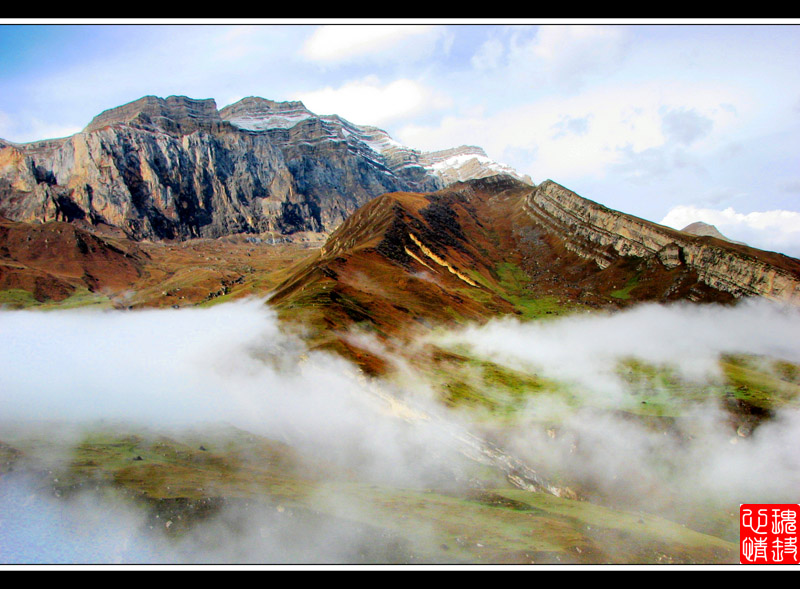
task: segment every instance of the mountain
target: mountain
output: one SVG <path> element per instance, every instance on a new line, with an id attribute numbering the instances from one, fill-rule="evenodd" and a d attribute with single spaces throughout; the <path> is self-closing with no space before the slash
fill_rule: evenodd
<path id="1" fill-rule="evenodd" d="M 499 173 L 509 174 L 532 185 L 530 177 L 520 175 L 510 167 L 491 160 L 482 148 L 475 146 L 463 146 L 439 151 L 425 152 L 407 147 L 392 139 L 385 131 L 373 126 L 355 125 L 336 115 L 319 117 L 310 111 L 299 101 L 277 102 L 257 97 L 248 97 L 222 109 L 219 115 L 239 129 L 257 132 L 265 132 L 285 149 L 300 142 L 334 141 L 346 137 L 353 150 L 359 151 L 364 158 L 389 168 L 392 174 L 404 180 L 410 189 L 425 190 L 434 185 L 441 187 L 456 181 L 490 176 Z M 309 133 L 310 122 L 316 124 L 315 133 Z M 284 131 L 296 128 L 294 136 Z"/>
<path id="2" fill-rule="evenodd" d="M 0 215 L 21 222 L 77 221 L 92 227 L 120 228 L 131 239 L 185 239 L 247 233 L 291 234 L 304 231 L 329 232 L 366 201 L 389 191 L 434 191 L 452 181 L 515 171 L 491 161 L 480 148 L 470 147 L 427 153 L 402 146 L 378 128 L 355 125 L 337 116 L 317 116 L 298 102 L 276 102 L 251 96 L 218 111 L 215 101 L 172 96 L 165 99 L 148 96 L 97 115 L 81 133 L 65 138 L 21 144 L 0 141 Z"/>
<path id="3" fill-rule="evenodd" d="M 504 314 L 531 318 L 583 308 L 617 308 L 643 301 L 732 302 L 743 297 L 757 296 L 794 305 L 800 304 L 800 261 L 786 256 L 679 231 L 603 207 L 549 180 L 535 187 L 503 175 L 457 183 L 434 193 L 391 193 L 375 198 L 357 211 L 330 235 L 324 246 L 275 289 L 270 301 L 285 317 L 317 328 L 319 345 L 334 348 L 357 360 L 366 370 L 381 372 L 380 362 L 366 349 L 339 335 L 358 328 L 387 341 L 441 323 L 484 321 Z"/>
<path id="4" fill-rule="evenodd" d="M 507 167 L 490 160 L 480 148 L 466 146 L 437 152 L 423 152 L 403 146 L 376 127 L 355 125 L 335 115 L 317 116 L 299 102 L 277 102 L 252 96 L 219 110 L 213 100 L 148 96 L 97 115 L 81 133 L 65 138 L 18 145 L 0 141 L 0 215 L 15 223 L 62 223 L 106 240 L 130 239 L 140 243 L 259 234 L 269 240 L 304 240 L 310 234 L 330 236 L 315 255 L 270 275 L 222 268 L 195 273 L 175 288 L 200 287 L 180 304 L 210 300 L 246 284 L 250 294 L 267 285 L 278 288 L 272 302 L 285 309 L 308 308 L 332 326 L 366 322 L 389 334 L 401 325 L 458 319 L 473 320 L 505 313 L 530 314 L 545 308 L 552 312 L 566 304 L 592 307 L 621 306 L 643 300 L 729 301 L 752 295 L 798 305 L 800 261 L 775 253 L 764 252 L 709 235 L 678 231 L 601 206 L 548 179 L 537 186 Z M 162 264 L 156 272 L 145 271 L 155 263 L 140 255 L 127 258 L 145 266 L 134 272 L 121 272 L 118 286 L 148 293 L 136 305 L 166 304 L 156 284 L 158 276 L 174 275 L 175 263 L 151 248 Z M 174 250 L 176 260 L 185 260 L 186 250 Z M 19 264 L 18 257 L 3 255 L 9 264 Z M 98 288 L 88 279 L 82 282 L 94 293 Z M 253 253 L 238 249 L 237 261 Z"/>
<path id="5" fill-rule="evenodd" d="M 50 301 L 61 301 L 72 295 L 89 292 L 111 292 L 123 290 L 142 277 L 150 256 L 129 241 L 98 236 L 68 223 L 55 221 L 36 225 L 14 222 L 0 218 L 0 291 L 11 292 L 24 299 L 31 297 L 39 302 Z M 4 303 L 10 299 L 6 295 Z"/>
<path id="6" fill-rule="evenodd" d="M 746 296 L 760 296 L 768 299 L 796 305 L 800 303 L 800 260 L 778 253 L 762 251 L 751 247 L 706 236 L 697 236 L 678 231 L 610 209 L 584 198 L 551 181 L 547 181 L 530 191 L 524 206 L 528 214 L 564 239 L 570 249 L 585 258 L 594 260 L 600 268 L 607 268 L 626 258 L 656 258 L 666 270 L 678 270 L 687 276 L 696 277 L 697 284 L 739 297 Z M 687 296 L 690 300 L 702 298 L 699 294 L 689 292 Z"/>
<path id="7" fill-rule="evenodd" d="M 694 235 L 715 237 L 715 238 L 742 245 L 746 245 L 745 243 L 732 240 L 725 236 L 713 225 L 698 221 L 690 224 L 680 230 Z"/>

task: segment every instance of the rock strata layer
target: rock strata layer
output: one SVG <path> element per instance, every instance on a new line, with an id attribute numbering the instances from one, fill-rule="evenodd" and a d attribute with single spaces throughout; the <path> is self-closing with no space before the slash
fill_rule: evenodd
<path id="1" fill-rule="evenodd" d="M 684 265 L 697 272 L 700 281 L 718 290 L 730 293 L 737 297 L 756 296 L 800 306 L 800 260 L 707 236 L 698 236 L 669 228 L 613 210 L 583 198 L 554 182 L 547 180 L 531 191 L 524 204 L 525 212 L 537 222 L 559 236 L 570 250 L 585 258 L 594 260 L 600 268 L 605 268 L 621 256 L 632 256 L 644 258 L 655 256 L 668 268 Z"/>

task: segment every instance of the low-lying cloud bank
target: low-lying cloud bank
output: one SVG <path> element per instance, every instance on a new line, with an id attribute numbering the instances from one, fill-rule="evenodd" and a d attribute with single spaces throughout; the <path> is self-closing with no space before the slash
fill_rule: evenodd
<path id="1" fill-rule="evenodd" d="M 156 429 L 224 422 L 287 443 L 312 456 L 383 482 L 404 486 L 434 485 L 445 472 L 456 473 L 466 464 L 455 439 L 473 429 L 467 412 L 448 412 L 430 400 L 431 386 L 421 375 L 403 374 L 403 386 L 367 378 L 342 358 L 307 350 L 300 339 L 282 330 L 273 311 L 257 299 L 198 309 L 111 312 L 81 311 L 46 312 L 0 311 L 0 424 L 50 421 L 80 426 L 98 420 L 123 421 Z M 797 411 L 782 411 L 748 437 L 737 436 L 718 404 L 710 401 L 690 405 L 669 434 L 625 417 L 615 410 L 629 406 L 637 384 L 624 379 L 617 369 L 620 361 L 632 359 L 671 370 L 694 385 L 722 383 L 718 362 L 721 354 L 755 354 L 800 363 L 800 311 L 757 302 L 730 307 L 683 305 L 647 305 L 612 314 L 575 315 L 555 320 L 524 323 L 507 319 L 437 335 L 432 341 L 441 346 L 458 346 L 493 362 L 563 382 L 594 409 L 568 410 L 556 394 L 533 394 L 513 426 L 494 433 L 509 451 L 544 473 L 557 472 L 566 480 L 629 509 L 648 509 L 673 517 L 715 501 L 746 502 L 784 498 L 800 486 L 800 419 Z M 184 538 L 181 545 L 162 546 L 130 506 L 57 501 L 41 498 L 27 484 L 14 484 L 0 479 L 0 558 L 4 562 L 346 562 L 372 544 L 375 530 L 287 519 L 268 509 L 255 515 L 226 510 L 220 518 Z M 106 546 L 82 542 L 99 525 L 110 536 Z M 541 429 L 542 416 L 559 414 L 562 421 L 555 431 Z M 418 412 L 392 413 L 390 398 L 406 402 Z M 208 538 L 231 534 L 234 528 L 241 532 L 224 543 L 208 543 Z M 339 505 L 342 514 L 364 509 L 358 505 Z"/>
<path id="2" fill-rule="evenodd" d="M 349 467 L 354 454 L 385 474 L 412 477 L 429 467 L 419 449 L 442 447 L 440 431 L 422 422 L 413 426 L 394 418 L 386 401 L 386 391 L 360 374 L 356 367 L 336 356 L 307 350 L 300 339 L 281 330 L 274 312 L 260 300 L 250 300 L 201 309 L 106 312 L 80 311 L 46 312 L 0 311 L 0 414 L 4 420 L 16 422 L 52 420 L 80 424 L 100 420 L 114 420 L 155 427 L 177 427 L 222 422 L 285 442 L 329 460 L 340 460 Z"/>
<path id="3" fill-rule="evenodd" d="M 649 428 L 647 420 L 636 420 L 621 412 L 637 407 L 644 387 L 652 394 L 653 383 L 626 378 L 620 363 L 633 360 L 671 372 L 695 391 L 711 391 L 726 383 L 719 362 L 725 354 L 745 354 L 800 363 L 800 310 L 760 301 L 745 301 L 734 307 L 707 305 L 645 305 L 613 314 L 575 315 L 558 320 L 521 323 L 515 319 L 498 320 L 432 338 L 441 345 L 457 346 L 492 362 L 559 381 L 585 405 L 579 410 L 567 407 L 563 398 L 552 393 L 532 397 L 521 417 L 519 427 L 498 433 L 508 449 L 546 471 L 558 472 L 601 497 L 618 499 L 622 505 L 675 515 L 680 503 L 682 512 L 714 501 L 731 503 L 791 501 L 800 483 L 800 413 L 797 408 L 776 411 L 774 417 L 751 432 L 744 426 L 737 431 L 716 395 L 677 402 L 682 414 L 672 418 L 671 431 Z M 560 420 L 555 428 L 544 432 L 540 425 L 555 417 Z M 769 372 L 771 364 L 765 360 L 760 369 Z M 682 390 L 664 391 L 664 395 L 680 395 Z"/>
<path id="4" fill-rule="evenodd" d="M 34 481 L 23 478 L 15 478 L 0 485 L 0 564 L 168 564 L 247 564 L 401 562 L 412 555 L 407 542 L 377 528 L 333 515 L 326 517 L 308 512 L 294 511 L 266 502 L 246 504 L 242 501 L 228 504 L 211 518 L 195 523 L 191 529 L 170 538 L 163 532 L 171 525 L 178 525 L 178 520 L 144 514 L 140 507 L 128 502 L 86 493 L 65 500 L 44 494 Z"/>
<path id="5" fill-rule="evenodd" d="M 386 484 L 416 487 L 459 478 L 466 459 L 458 452 L 452 431 L 428 418 L 412 422 L 396 417 L 388 400 L 392 386 L 367 380 L 355 366 L 331 354 L 309 351 L 298 337 L 282 331 L 272 310 L 261 300 L 249 300 L 203 309 L 120 311 L 0 311 L 0 441 L 8 434 L 25 437 L 26 423 L 34 436 L 44 434 L 64 445 L 78 441 L 90 428 L 119 424 L 123 429 L 168 432 L 223 423 L 288 444 L 319 463 Z M 292 519 L 270 507 L 243 511 L 229 506 L 211 523 L 200 526 L 177 545 L 165 546 L 131 505 L 83 497 L 54 500 L 51 492 L 19 479 L 16 472 L 0 480 L 0 562 L 122 562 L 349 562 L 363 554 L 380 547 L 380 534 L 347 521 Z M 321 496 L 328 513 L 364 513 L 363 505 L 329 504 L 336 498 Z M 49 456 L 47 468 L 62 467 L 71 456 Z M 100 531 L 109 541 L 90 541 Z M 215 541 L 228 535 L 226 544 Z"/>
<path id="6" fill-rule="evenodd" d="M 768 356 L 800 363 L 800 310 L 766 303 L 746 301 L 734 307 L 681 304 L 671 305 L 643 305 L 619 313 L 575 315 L 552 321 L 522 322 L 515 319 L 503 319 L 434 337 L 433 341 L 445 345 L 465 345 L 477 355 L 522 370 L 533 370 L 551 378 L 574 383 L 588 396 L 601 396 L 613 402 L 620 401 L 626 387 L 617 370 L 620 362 L 633 359 L 658 366 L 669 366 L 690 381 L 713 381 L 721 378 L 718 362 L 722 354 L 751 354 Z"/>

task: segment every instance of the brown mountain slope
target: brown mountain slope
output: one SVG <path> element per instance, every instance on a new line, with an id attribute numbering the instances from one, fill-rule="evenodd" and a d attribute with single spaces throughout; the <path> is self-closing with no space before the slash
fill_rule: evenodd
<path id="1" fill-rule="evenodd" d="M 383 338 L 414 333 L 416 328 L 461 320 L 480 321 L 492 316 L 516 312 L 515 305 L 498 294 L 503 291 L 493 267 L 497 251 L 486 252 L 486 247 L 495 248 L 494 244 L 468 237 L 463 230 L 465 225 L 472 229 L 472 223 L 462 222 L 461 217 L 474 219 L 469 200 L 454 192 L 450 203 L 428 195 L 393 192 L 374 199 L 346 221 L 331 235 L 323 248 L 313 256 L 291 277 L 278 287 L 270 300 L 284 318 L 299 322 L 312 329 L 312 341 L 319 345 L 335 348 L 355 358 L 369 371 L 380 370 L 377 359 L 354 349 L 341 334 L 355 326 Z"/>
<path id="2" fill-rule="evenodd" d="M 60 308 L 86 305 L 129 308 L 208 305 L 246 296 L 263 297 L 290 274 L 299 262 L 322 245 L 314 236 L 294 241 L 275 240 L 271 237 L 233 236 L 216 239 L 198 239 L 179 242 L 134 242 L 122 236 L 106 235 L 90 232 L 77 223 L 51 222 L 45 224 L 12 222 L 0 217 L 0 306 L 15 308 Z"/>
<path id="3" fill-rule="evenodd" d="M 642 301 L 732 302 L 742 296 L 762 296 L 791 303 L 800 302 L 800 261 L 709 237 L 693 236 L 612 210 L 582 198 L 549 180 L 534 189 L 509 177 L 497 176 L 460 183 L 431 194 L 394 193 L 375 198 L 356 212 L 331 235 L 323 248 L 277 288 L 271 302 L 285 318 L 312 326 L 312 342 L 336 348 L 358 359 L 367 369 L 379 369 L 373 359 L 359 351 L 343 333 L 356 326 L 384 339 L 412 334 L 424 326 L 469 321 L 481 322 L 505 313 L 533 317 L 581 308 L 621 307 Z"/>
<path id="4" fill-rule="evenodd" d="M 118 292 L 128 287 L 141 276 L 148 256 L 134 244 L 128 241 L 101 237 L 66 222 L 52 222 L 41 224 L 19 223 L 0 218 L 0 291 L 14 291 L 30 293 L 36 301 L 54 300 L 60 301 L 81 290 L 92 292 Z"/>

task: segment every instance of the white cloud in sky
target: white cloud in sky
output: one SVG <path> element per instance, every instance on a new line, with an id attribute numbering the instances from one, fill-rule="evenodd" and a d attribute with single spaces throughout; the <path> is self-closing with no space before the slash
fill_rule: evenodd
<path id="1" fill-rule="evenodd" d="M 680 143 L 686 145 L 690 145 L 708 134 L 711 130 L 713 126 L 713 121 L 709 118 L 698 113 L 693 109 L 679 108 L 669 110 L 664 113 L 662 117 L 662 129 L 667 137 Z"/>
<path id="2" fill-rule="evenodd" d="M 316 29 L 303 46 L 302 53 L 309 60 L 326 63 L 340 62 L 358 59 L 374 60 L 387 58 L 402 60 L 418 58 L 432 50 L 446 32 L 442 27 L 431 25 L 325 25 Z"/>
<path id="3" fill-rule="evenodd" d="M 572 86 L 579 84 L 584 77 L 600 73 L 616 66 L 623 58 L 626 45 L 626 32 L 624 28 L 593 25 L 546 25 L 540 27 L 535 38 L 531 42 L 512 45 L 511 61 L 513 65 L 517 66 L 533 57 L 535 61 L 534 66 L 548 75 L 551 81 L 555 81 Z"/>
<path id="4" fill-rule="evenodd" d="M 787 210 L 756 211 L 748 213 L 741 213 L 729 207 L 722 210 L 698 207 L 693 205 L 681 205 L 672 208 L 660 223 L 677 229 L 681 229 L 693 222 L 701 221 L 713 225 L 727 237 L 763 249 L 783 252 L 796 257 L 800 257 L 800 212 Z"/>
<path id="5" fill-rule="evenodd" d="M 59 122 L 46 121 L 36 117 L 32 117 L 21 120 L 10 116 L 0 110 L 0 138 L 19 143 L 70 136 L 81 131 L 83 127 L 75 125 L 66 125 Z"/>
<path id="6" fill-rule="evenodd" d="M 473 56 L 471 60 L 472 66 L 479 70 L 489 70 L 498 67 L 502 58 L 506 50 L 505 46 L 502 41 L 496 38 L 492 38 L 484 43 Z"/>
<path id="7" fill-rule="evenodd" d="M 383 85 L 376 76 L 369 76 L 363 79 L 348 82 L 337 88 L 329 87 L 299 95 L 299 99 L 312 111 L 319 114 L 337 114 L 357 124 L 379 125 L 397 118 L 410 115 L 425 109 L 440 109 L 450 105 L 450 99 L 444 94 L 436 92 L 416 81 L 408 79 L 398 79 Z"/>
<path id="8" fill-rule="evenodd" d="M 737 116 L 728 108 L 721 106 L 732 100 L 728 89 L 714 85 L 703 87 L 649 83 L 597 88 L 592 92 L 565 97 L 546 97 L 483 116 L 457 115 L 444 117 L 437 126 L 408 125 L 399 130 L 399 141 L 423 149 L 437 149 L 460 144 L 478 144 L 485 148 L 489 155 L 539 179 L 550 178 L 555 180 L 589 176 L 604 178 L 612 167 L 631 163 L 631 156 L 667 146 L 674 148 L 681 147 L 689 153 L 705 153 L 715 145 L 715 133 L 724 134 L 735 126 Z M 506 156 L 515 150 L 536 155 L 533 161 L 508 161 Z M 747 109 L 747 96 L 737 97 L 739 112 Z"/>

